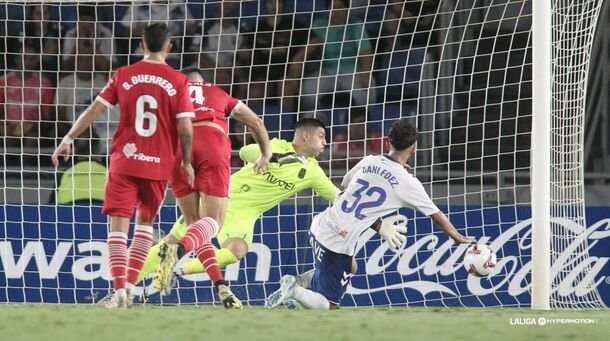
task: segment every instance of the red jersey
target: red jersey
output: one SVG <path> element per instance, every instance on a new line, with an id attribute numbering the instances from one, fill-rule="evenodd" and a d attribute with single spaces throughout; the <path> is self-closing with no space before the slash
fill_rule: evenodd
<path id="1" fill-rule="evenodd" d="M 132 65 L 119 68 L 96 99 L 108 107 L 118 104 L 120 108 L 120 116 L 119 125 L 113 137 L 109 172 L 154 180 L 168 180 L 171 176 L 176 152 L 179 144 L 177 130 L 177 119 L 183 117 L 194 117 L 192 104 L 189 97 L 187 77 L 165 63 L 143 60 Z"/>
<path id="2" fill-rule="evenodd" d="M 227 117 L 231 115 L 241 103 L 238 99 L 232 97 L 223 90 L 215 85 L 207 82 L 189 82 L 189 89 L 194 108 L 195 116 L 192 120 L 193 122 L 205 120 L 211 121 L 220 125 L 224 128 L 225 133 L 228 133 Z"/>

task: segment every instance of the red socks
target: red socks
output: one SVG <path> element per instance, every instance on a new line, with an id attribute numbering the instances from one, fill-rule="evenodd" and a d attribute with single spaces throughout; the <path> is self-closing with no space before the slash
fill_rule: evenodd
<path id="1" fill-rule="evenodd" d="M 223 277 L 215 255 L 215 250 L 210 240 L 218 233 L 219 227 L 218 223 L 213 219 L 209 217 L 204 217 L 188 227 L 187 231 L 184 237 L 180 242 L 183 248 L 185 254 L 191 251 L 194 251 L 213 283 L 219 280 L 223 280 Z"/>
<path id="2" fill-rule="evenodd" d="M 204 217 L 188 227 L 185 235 L 180 242 L 184 249 L 185 254 L 191 251 L 193 251 L 205 244 L 210 242 L 213 237 L 218 233 L 219 227 L 218 223 L 213 219 L 209 217 Z"/>
<path id="3" fill-rule="evenodd" d="M 141 270 L 144 264 L 150 249 L 153 243 L 153 228 L 150 226 L 140 225 L 136 225 L 132 241 L 129 250 L 129 257 L 127 265 L 127 283 L 136 284 Z"/>
<path id="4" fill-rule="evenodd" d="M 108 233 L 108 239 L 107 243 L 109 251 L 109 266 L 114 288 L 116 290 L 125 288 L 126 284 L 127 262 L 127 234 L 122 232 L 114 231 Z"/>

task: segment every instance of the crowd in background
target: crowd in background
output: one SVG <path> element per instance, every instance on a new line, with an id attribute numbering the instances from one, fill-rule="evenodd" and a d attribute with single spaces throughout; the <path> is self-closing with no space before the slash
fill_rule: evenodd
<path id="1" fill-rule="evenodd" d="M 103 87 L 114 69 L 141 59 L 140 40 L 143 28 L 152 21 L 167 21 L 173 34 L 173 49 L 167 62 L 178 69 L 189 66 L 199 66 L 205 70 L 208 80 L 221 86 L 233 96 L 241 99 L 266 119 L 271 132 L 292 126 L 298 114 L 313 113 L 331 123 L 345 128 L 336 134 L 333 148 L 338 151 L 359 151 L 358 155 L 381 152 L 380 129 L 365 124 L 383 116 L 372 118 L 368 107 L 375 103 L 403 103 L 418 96 L 418 81 L 425 56 L 423 47 L 429 45 L 436 5 L 434 1 L 389 1 L 333 0 L 311 2 L 263 0 L 257 2 L 226 1 L 208 2 L 155 1 L 151 3 L 79 4 L 25 4 L 3 5 L 7 19 L 0 45 L 4 56 L 0 62 L 4 72 L 0 76 L 0 133 L 7 147 L 53 147 L 66 130 Z M 118 108 L 98 121 L 87 135 L 103 141 L 96 153 L 105 154 L 107 140 L 114 130 L 120 113 Z M 243 127 L 231 122 L 231 136 L 234 150 L 249 142 Z M 347 123 L 353 123 L 353 127 L 347 130 Z"/>

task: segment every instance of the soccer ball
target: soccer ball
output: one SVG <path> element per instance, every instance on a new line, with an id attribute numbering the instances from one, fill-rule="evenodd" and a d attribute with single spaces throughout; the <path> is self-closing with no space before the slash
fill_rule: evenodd
<path id="1" fill-rule="evenodd" d="M 497 260 L 495 252 L 491 248 L 486 245 L 482 244 L 473 245 L 469 248 L 465 254 L 464 259 L 464 266 L 468 272 L 470 274 L 477 277 L 484 277 L 488 276 L 495 267 Z"/>

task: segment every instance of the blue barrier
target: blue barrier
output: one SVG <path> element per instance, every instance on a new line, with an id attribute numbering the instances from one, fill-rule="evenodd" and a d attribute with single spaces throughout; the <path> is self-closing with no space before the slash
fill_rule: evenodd
<path id="1" fill-rule="evenodd" d="M 491 207 L 468 207 L 451 206 L 443 208 L 457 228 L 496 249 L 499 272 L 490 278 L 480 279 L 467 275 L 461 263 L 466 246 L 455 247 L 428 219 L 407 210 L 401 212 L 410 218 L 407 242 L 399 252 L 390 251 L 372 231 L 363 234 L 357 256 L 359 270 L 341 304 L 353 305 L 498 306 L 527 306 L 530 301 L 530 208 L 525 206 Z M 109 289 L 109 276 L 106 264 L 106 248 L 107 222 L 99 207 L 0 205 L 0 259 L 0 302 L 88 303 Z M 228 267 L 225 273 L 237 295 L 251 304 L 261 304 L 266 296 L 278 287 L 279 280 L 283 274 L 297 274 L 312 268 L 312 257 L 308 242 L 307 229 L 312 215 L 310 207 L 284 205 L 269 211 L 256 226 L 252 250 L 241 263 Z M 558 261 L 573 273 L 558 284 L 558 294 L 576 296 L 588 295 L 593 288 L 598 291 L 606 304 L 610 303 L 610 264 L 610 209 L 606 207 L 589 207 L 586 211 L 588 227 L 575 226 L 568 221 L 556 220 L 557 226 L 575 234 L 576 243 L 588 238 L 589 254 L 588 262 L 573 266 L 568 258 Z M 212 303 L 215 298 L 206 275 L 198 275 L 180 280 L 178 290 L 164 299 L 163 303 Z M 161 209 L 161 229 L 168 231 L 179 213 L 173 206 Z"/>

